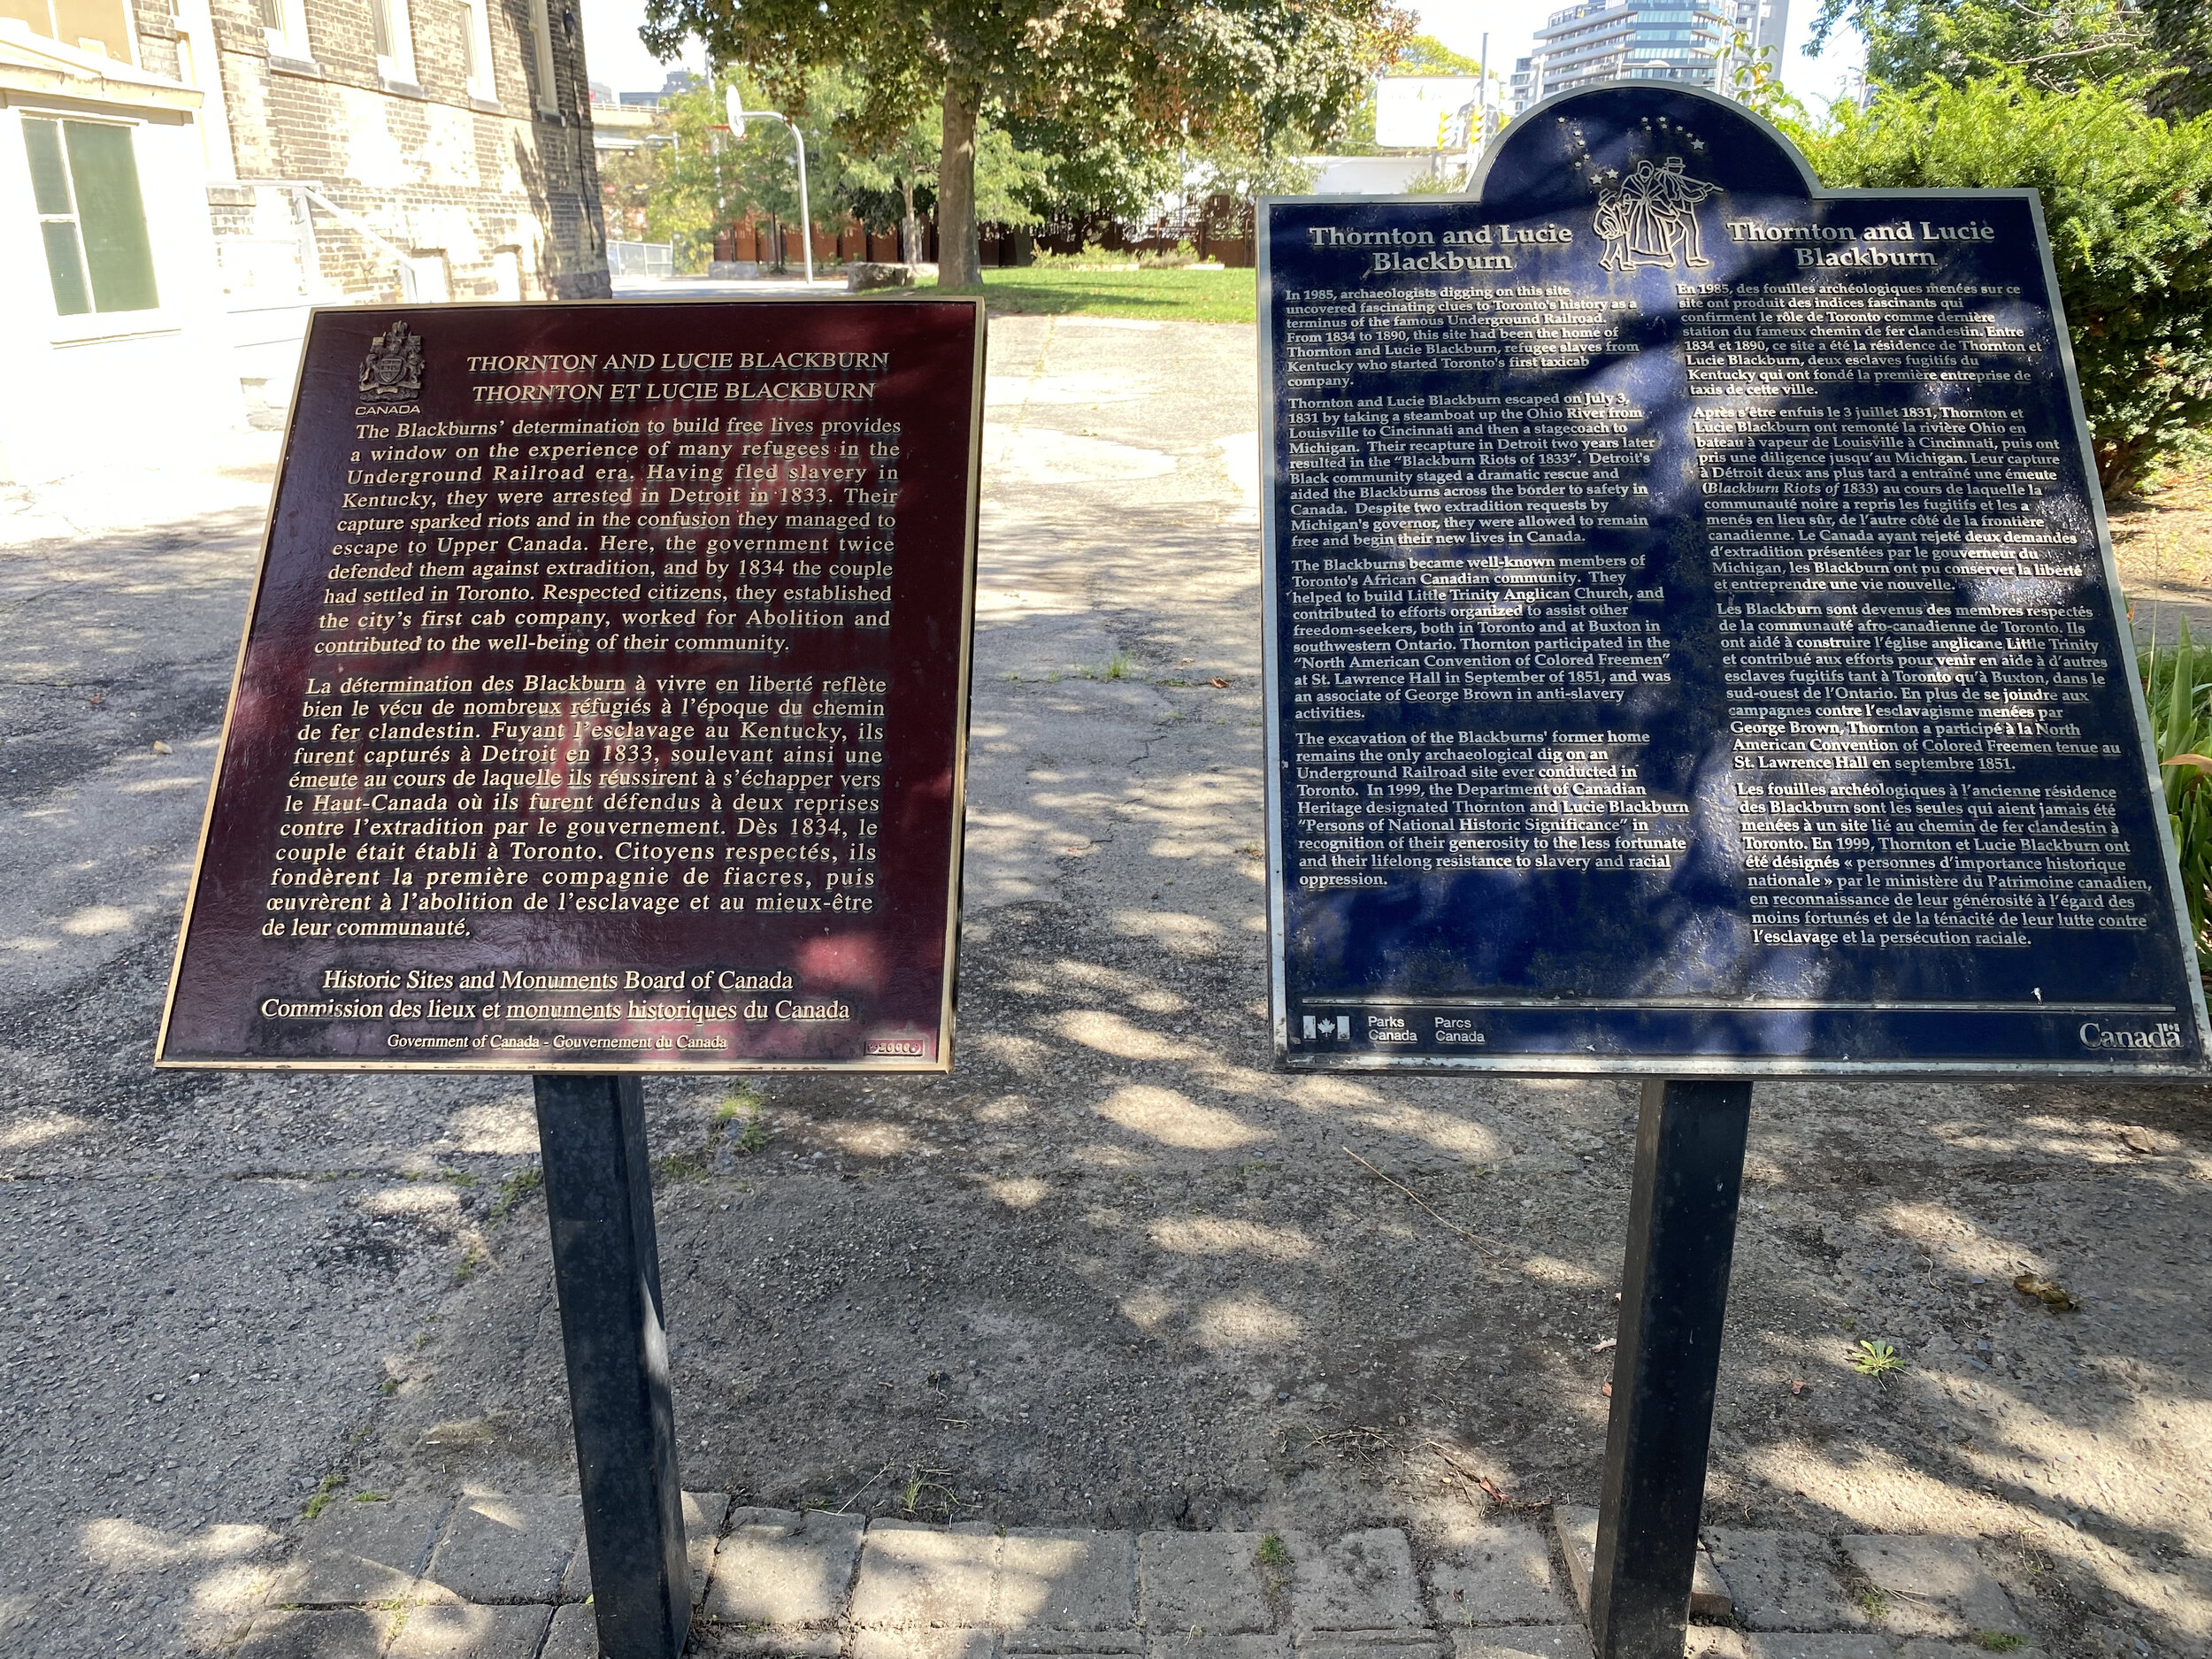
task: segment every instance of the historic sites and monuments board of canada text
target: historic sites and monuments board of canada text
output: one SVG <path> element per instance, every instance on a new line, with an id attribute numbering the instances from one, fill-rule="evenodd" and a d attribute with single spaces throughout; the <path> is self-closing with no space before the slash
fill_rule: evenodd
<path id="1" fill-rule="evenodd" d="M 949 1066 L 983 351 L 981 306 L 972 300 L 396 307 L 315 312 L 157 1053 L 163 1064 L 595 1070 Z"/>
<path id="2" fill-rule="evenodd" d="M 1466 196 L 1270 199 L 1260 217 L 1273 1002 L 1278 1047 L 1290 1064 L 1731 1075 L 1829 1071 L 2197 1075 L 2206 1064 L 2205 1011 L 2038 204 L 2032 190 L 1822 193 L 1786 141 L 1738 105 L 1678 88 L 1617 86 L 1555 98 L 1507 129 Z"/>

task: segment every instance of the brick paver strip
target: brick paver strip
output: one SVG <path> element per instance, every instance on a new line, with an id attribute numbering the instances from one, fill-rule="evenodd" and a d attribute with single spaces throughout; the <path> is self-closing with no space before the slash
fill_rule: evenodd
<path id="1" fill-rule="evenodd" d="M 1427 1631 L 1396 1630 L 1369 1632 L 1315 1632 L 1301 1633 L 1294 1638 L 1294 1659 L 1454 1659 L 1450 1639 Z"/>
<path id="2" fill-rule="evenodd" d="M 1893 1659 L 1893 1647 L 1885 1638 L 1870 1633 L 1845 1632 L 1836 1633 L 1753 1634 L 1745 1639 L 1746 1659 Z"/>
<path id="3" fill-rule="evenodd" d="M 1962 1539 L 1920 1536 L 1846 1536 L 1839 1541 L 1855 1566 L 1889 1601 L 1878 1622 L 1885 1632 L 1898 1637 L 1963 1637 L 1986 1631 L 2016 1633 L 2023 1629 L 2007 1594 L 1983 1563 L 1972 1543 Z"/>
<path id="4" fill-rule="evenodd" d="M 1835 1550 L 1831 1540 L 1816 1533 L 1717 1527 L 1707 1532 L 1716 1564 L 1733 1594 L 1738 1621 L 1748 1630 L 1770 1632 L 1822 1632 L 1865 1628 L 1868 1622 L 1863 1611 L 1847 1599 L 1835 1571 Z"/>
<path id="5" fill-rule="evenodd" d="M 891 1629 L 873 1628 L 855 1631 L 848 1651 L 851 1659 L 1000 1659 L 1000 1648 L 995 1633 L 984 1629 Z"/>
<path id="6" fill-rule="evenodd" d="M 394 1620 L 393 1614 L 377 1609 L 349 1609 L 334 1610 L 274 1610 L 263 1613 L 230 1659 L 380 1659 Z"/>
<path id="7" fill-rule="evenodd" d="M 1156 1532 L 1141 1534 L 1138 1540 L 1141 1622 L 1153 1640 L 1215 1638 L 1271 1631 L 1275 1621 L 1256 1557 L 1263 1539 L 1258 1533 Z"/>
<path id="8" fill-rule="evenodd" d="M 1518 1624 L 1561 1624 L 1573 1616 L 1555 1592 L 1548 1546 L 1538 1530 L 1520 1524 L 1492 1524 L 1465 1530 L 1440 1549 L 1427 1573 L 1428 1603 L 1434 1624 L 1448 1629 Z"/>
<path id="9" fill-rule="evenodd" d="M 1599 1513 L 1594 1506 L 1554 1505 L 1552 1522 L 1567 1567 L 1570 1586 L 1585 1622 L 1588 1618 Z M 1692 1618 L 1725 1620 L 1733 1617 L 1734 1600 L 1723 1576 L 1701 1546 L 1694 1558 L 1690 1613 Z"/>
<path id="10" fill-rule="evenodd" d="M 455 1506 L 432 1554 L 426 1577 L 470 1602 L 486 1604 L 555 1601 L 572 1552 L 580 1547 L 580 1500 L 573 1493 L 549 1496 L 466 1495 Z"/>
<path id="11" fill-rule="evenodd" d="M 1372 1528 L 1352 1532 L 1323 1548 L 1303 1534 L 1284 1535 L 1293 1557 L 1292 1622 L 1295 1632 L 1422 1629 L 1427 1622 L 1421 1605 L 1420 1589 L 1405 1533 L 1395 1528 Z"/>
<path id="12" fill-rule="evenodd" d="M 1126 1533 L 1047 1529 L 1014 1529 L 1003 1539 L 987 1624 L 1004 1632 L 1053 1631 L 1073 1632 L 1132 1632 L 1136 1624 L 1135 1540 Z"/>
<path id="13" fill-rule="evenodd" d="M 1592 1659 L 1593 1651 L 1589 1638 L 1580 1625 L 1570 1624 L 1503 1630 L 1452 1632 L 1454 1659 Z"/>
<path id="14" fill-rule="evenodd" d="M 445 1499 L 405 1499 L 370 1502 L 347 1501 L 342 1496 L 309 1525 L 290 1570 L 281 1577 L 271 1601 L 278 1603 L 323 1606 L 401 1601 L 438 1594 L 421 1587 L 418 1578 L 451 1502 Z"/>
<path id="15" fill-rule="evenodd" d="M 741 1507 L 730 1514 L 727 1531 L 718 1547 L 703 1606 L 704 1617 L 719 1624 L 771 1626 L 779 1631 L 825 1630 L 834 1624 L 844 1612 L 860 1552 L 864 1523 L 857 1517 Z"/>
<path id="16" fill-rule="evenodd" d="M 731 1502 L 726 1494 L 687 1492 L 682 1494 L 691 1598 L 695 1606 L 703 1594 L 716 1544 Z M 580 1517 L 576 1540 L 558 1598 L 565 1601 L 587 1600 L 592 1594 L 588 1555 L 580 1529 Z"/>
<path id="17" fill-rule="evenodd" d="M 941 1528 L 917 1524 L 878 1521 L 867 1527 L 849 1616 L 855 1625 L 877 1629 L 980 1629 L 987 1626 L 993 1584 L 1000 1558 L 1001 1540 L 992 1529 L 978 1524 Z"/>
<path id="18" fill-rule="evenodd" d="M 538 1659 L 600 1659 L 595 1612 L 590 1603 L 572 1602 L 562 1605 L 554 1611 L 549 1632 Z"/>
<path id="19" fill-rule="evenodd" d="M 385 1659 L 538 1659 L 554 1611 L 550 1605 L 537 1604 L 497 1606 L 442 1605 L 411 1609 L 386 1654 Z"/>

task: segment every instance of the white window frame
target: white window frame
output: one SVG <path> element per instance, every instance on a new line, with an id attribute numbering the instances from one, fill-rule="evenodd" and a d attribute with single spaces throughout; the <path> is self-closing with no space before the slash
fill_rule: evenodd
<path id="1" fill-rule="evenodd" d="M 168 304 L 169 286 L 159 254 L 155 216 L 148 210 L 146 178 L 140 172 L 140 206 L 153 257 L 157 306 L 147 310 L 98 311 L 64 315 L 52 309 L 50 293 L 47 296 L 46 338 L 57 347 L 180 332 L 180 320 Z M 88 112 L 73 108 L 51 108 L 26 104 L 19 110 L 23 119 L 89 124 L 125 128 L 131 135 L 135 163 L 138 134 L 144 122 Z M 42 254 L 36 266 L 42 279 L 47 270 Z M 28 177 L 24 181 L 26 205 L 30 204 Z M 16 147 L 20 154 L 22 141 L 19 135 Z M 88 265 L 84 273 L 89 285 Z M 71 182 L 73 205 L 74 179 Z"/>
<path id="2" fill-rule="evenodd" d="M 265 44 L 272 57 L 310 65 L 313 64 L 303 0 L 260 0 Z M 273 10 L 281 20 L 281 27 L 269 23 L 269 14 Z"/>
<path id="3" fill-rule="evenodd" d="M 383 80 L 411 86 L 417 81 L 411 16 L 406 0 L 370 0 L 373 49 L 377 15 L 380 12 L 387 25 L 388 51 L 377 50 L 374 54 L 379 74 Z"/>
<path id="4" fill-rule="evenodd" d="M 473 58 L 474 70 L 467 79 L 467 91 L 472 97 L 485 102 L 497 102 L 497 89 L 494 67 L 488 0 L 463 0 L 465 47 Z"/>
<path id="5" fill-rule="evenodd" d="M 557 117 L 559 113 L 559 96 L 555 77 L 555 65 L 549 0 L 531 0 L 530 13 L 537 79 L 534 98 L 537 110 L 544 114 Z"/>
<path id="6" fill-rule="evenodd" d="M 208 178 L 216 182 L 230 182 L 236 179 L 235 159 L 221 73 L 219 52 L 209 0 L 173 0 L 173 16 L 180 45 L 188 50 L 192 73 L 184 81 L 203 92 L 203 104 L 196 116 Z"/>

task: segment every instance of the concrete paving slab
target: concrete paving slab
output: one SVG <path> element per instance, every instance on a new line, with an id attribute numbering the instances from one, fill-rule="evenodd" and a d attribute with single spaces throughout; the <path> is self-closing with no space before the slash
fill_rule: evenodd
<path id="1" fill-rule="evenodd" d="M 1142 1626 L 1156 1640 L 1208 1637 L 1217 1639 L 1271 1631 L 1275 1619 L 1257 1558 L 1261 1533 L 1156 1532 L 1141 1534 L 1138 1540 L 1140 1601 Z"/>
<path id="2" fill-rule="evenodd" d="M 1048 1529 L 1013 1529 L 1003 1538 L 988 1623 L 1006 1633 L 1051 1631 L 1089 1632 L 1132 1631 L 1136 1624 L 1135 1540 L 1127 1533 Z"/>
<path id="3" fill-rule="evenodd" d="M 1906 1641 L 1898 1652 L 1897 1659 L 1986 1659 L 1991 1650 L 1974 1643 L 1960 1644 L 1928 1639 L 1918 1639 Z M 2048 1659 L 2047 1654 L 2041 1647 L 2022 1647 L 2010 1650 L 2011 1659 Z"/>
<path id="4" fill-rule="evenodd" d="M 1509 1630 L 1456 1631 L 1452 1632 L 1454 1659 L 1593 1659 L 1589 1637 L 1579 1625 L 1563 1624 Z"/>
<path id="5" fill-rule="evenodd" d="M 1553 1527 L 1563 1549 L 1571 1587 L 1585 1621 L 1588 1618 L 1599 1517 L 1595 1507 L 1554 1505 Z M 1717 1571 L 1701 1542 L 1694 1563 L 1690 1617 L 1724 1621 L 1733 1616 L 1733 1598 L 1722 1575 Z"/>
<path id="6" fill-rule="evenodd" d="M 1865 1578 L 1888 1600 L 1879 1619 L 1880 1627 L 1893 1635 L 1910 1637 L 1971 1636 L 1985 1630 L 2017 1634 L 2023 1628 L 2006 1593 L 1981 1561 L 1974 1544 L 1964 1539 L 1928 1536 L 1863 1535 L 1839 1539 L 1842 1549 Z"/>
<path id="7" fill-rule="evenodd" d="M 580 1499 L 576 1494 L 523 1496 L 478 1493 L 460 1499 L 446 1521 L 424 1576 L 470 1602 L 482 1604 L 552 1603 L 558 1596 L 564 1572 L 580 1541 Z"/>
<path id="8" fill-rule="evenodd" d="M 1822 1632 L 1865 1628 L 1867 1618 L 1846 1594 L 1837 1571 L 1833 1544 L 1827 1538 L 1809 1532 L 1717 1527 L 1705 1533 L 1715 1562 L 1733 1592 L 1738 1621 L 1750 1630 L 1764 1632 Z"/>
<path id="9" fill-rule="evenodd" d="M 385 1653 L 385 1659 L 538 1659 L 554 1610 L 543 1604 L 483 1606 L 465 1605 L 424 1606 L 411 1609 Z"/>
<path id="10" fill-rule="evenodd" d="M 728 1530 L 718 1546 L 702 1609 L 704 1617 L 718 1624 L 772 1626 L 778 1631 L 826 1630 L 842 1616 L 861 1550 L 864 1523 L 856 1517 L 741 1507 L 730 1514 Z"/>
<path id="11" fill-rule="evenodd" d="M 750 1630 L 694 1623 L 691 1653 L 717 1659 L 839 1659 L 845 1652 L 843 1635 L 835 1631 Z"/>
<path id="12" fill-rule="evenodd" d="M 878 1521 L 867 1527 L 849 1617 L 856 1626 L 881 1630 L 979 1630 L 988 1624 L 993 1585 L 1000 1560 L 1001 1539 L 980 1525 L 942 1528 L 907 1523 Z"/>
<path id="13" fill-rule="evenodd" d="M 426 1594 L 419 1577 L 451 1503 L 444 1498 L 403 1498 L 378 1503 L 341 1501 L 330 1503 L 309 1526 L 288 1571 L 280 1576 L 272 1601 L 310 1607 L 399 1601 L 419 1599 Z"/>
<path id="14" fill-rule="evenodd" d="M 1541 1533 L 1532 1527 L 1513 1523 L 1495 1523 L 1469 1530 L 1440 1550 L 1425 1574 L 1429 1608 L 1434 1623 L 1446 1629 L 1519 1624 L 1558 1624 L 1572 1616 L 1555 1591 L 1548 1547 Z"/>
<path id="15" fill-rule="evenodd" d="M 232 1659 L 379 1659 L 391 1630 L 394 1615 L 380 1609 L 349 1609 L 327 1610 L 273 1610 L 257 1618 L 244 1642 L 236 1650 Z"/>
<path id="16" fill-rule="evenodd" d="M 1356 1530 L 1324 1547 L 1303 1536 L 1285 1536 L 1293 1557 L 1292 1624 L 1297 1632 L 1414 1629 L 1425 1625 L 1418 1581 L 1405 1534 L 1394 1527 Z"/>

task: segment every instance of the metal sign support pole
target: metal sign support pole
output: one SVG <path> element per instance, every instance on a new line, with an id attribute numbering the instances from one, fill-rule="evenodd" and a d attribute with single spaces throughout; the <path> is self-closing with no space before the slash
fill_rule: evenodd
<path id="1" fill-rule="evenodd" d="M 1645 1083 L 1640 1106 L 1631 1214 L 1590 1611 L 1596 1659 L 1682 1659 L 1700 1524 L 1752 1090 L 1749 1081 L 1654 1081 Z"/>
<path id="2" fill-rule="evenodd" d="M 691 1602 L 641 1093 L 635 1075 L 541 1075 L 533 1079 L 600 1651 L 608 1659 L 676 1659 L 686 1645 Z"/>

